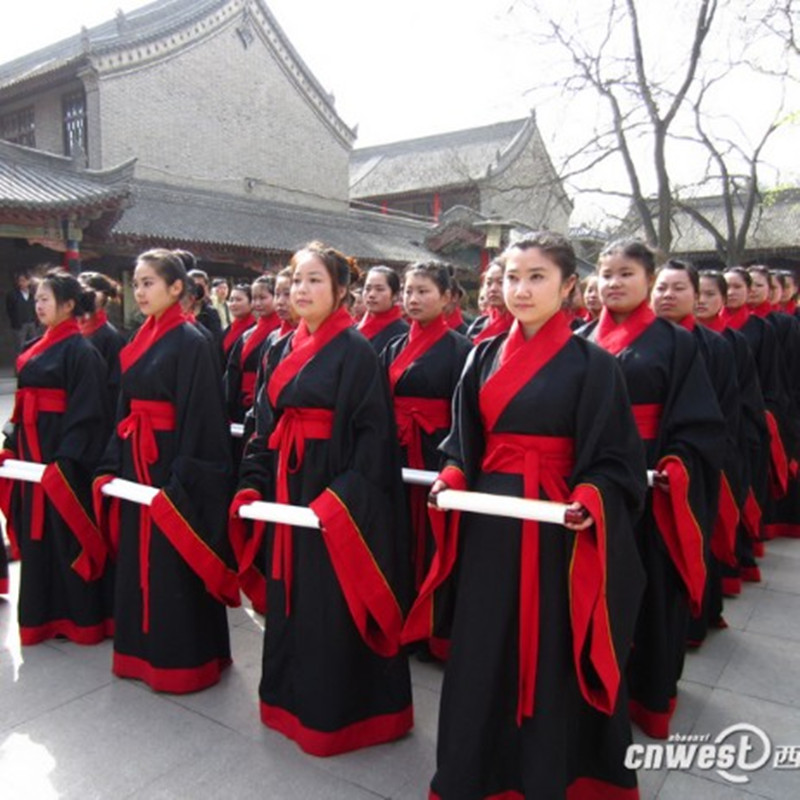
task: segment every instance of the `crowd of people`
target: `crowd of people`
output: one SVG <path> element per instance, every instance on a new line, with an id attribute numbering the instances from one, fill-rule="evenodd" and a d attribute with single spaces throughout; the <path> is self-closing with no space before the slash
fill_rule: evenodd
<path id="1" fill-rule="evenodd" d="M 37 282 L 34 307 L 43 335 L 24 345 L 17 359 L 18 390 L 1 457 L 45 464 L 41 484 L 0 478 L 0 500 L 13 558 L 20 558 L 19 631 L 23 646 L 59 636 L 87 646 L 113 636 L 113 672 L 162 692 L 195 692 L 216 684 L 232 661 L 226 609 L 247 600 L 265 620 L 259 707 L 262 721 L 317 757 L 396 740 L 414 727 L 409 657 L 444 664 L 433 799 L 638 797 L 636 774 L 624 765 L 633 723 L 653 738 L 668 738 L 686 652 L 725 625 L 722 602 L 759 577 L 758 562 L 770 537 L 800 535 L 800 326 L 795 275 L 755 266 L 698 272 L 688 261 L 664 260 L 639 239 L 615 240 L 601 252 L 595 274 L 579 282 L 574 251 L 566 237 L 545 231 L 514 242 L 482 274 L 478 317 L 468 324 L 452 266 L 436 261 L 411 263 L 402 273 L 377 265 L 362 275 L 353 259 L 317 241 L 300 248 L 283 270 L 232 286 L 208 277 L 188 251 L 150 249 L 136 259 L 132 289 L 142 322 L 129 341 L 107 321 L 121 288 L 104 274 L 50 269 Z M 469 491 L 556 502 L 567 507 L 563 523 L 443 511 L 436 501 L 444 490 Z M 320 530 L 243 518 L 242 508 L 264 500 L 312 509 Z M 156 489 L 149 506 L 121 501 L 102 492 L 117 477 Z M 403 467 L 437 474 L 431 486 L 403 484 Z M 5 550 L 0 547 L 0 594 L 10 591 Z"/>

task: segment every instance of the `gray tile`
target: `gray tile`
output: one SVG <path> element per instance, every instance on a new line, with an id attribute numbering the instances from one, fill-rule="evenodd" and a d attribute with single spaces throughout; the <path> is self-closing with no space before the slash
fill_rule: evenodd
<path id="1" fill-rule="evenodd" d="M 47 642 L 35 646 L 23 648 L 20 655 L 9 650 L 0 651 L 0 685 L 2 689 L 2 701 L 0 705 L 0 731 L 4 731 L 59 707 L 111 683 L 112 677 L 109 670 L 87 669 L 83 667 L 80 658 L 70 656 Z M 91 655 L 92 648 L 79 648 L 82 654 Z"/>
<path id="2" fill-rule="evenodd" d="M 437 661 L 425 662 L 419 661 L 415 656 L 411 656 L 409 660 L 412 681 L 412 685 L 424 687 L 431 691 L 440 692 L 445 668 L 445 665 Z"/>
<path id="3" fill-rule="evenodd" d="M 755 726 L 764 732 L 771 741 L 773 755 L 767 765 L 756 771 L 746 773 L 734 768 L 729 771 L 735 774 L 745 774 L 750 780 L 745 784 L 735 786 L 714 770 L 701 770 L 695 766 L 691 774 L 720 785 L 727 790 L 739 791 L 776 800 L 797 797 L 800 784 L 800 769 L 789 770 L 773 768 L 774 748 L 781 745 L 795 745 L 800 747 L 800 709 L 715 688 L 693 731 L 698 734 L 709 734 L 712 742 L 729 726 L 743 723 Z M 759 744 L 753 755 L 753 759 L 762 752 Z M 720 794 L 724 798 L 738 795 Z M 734 743 L 739 739 L 731 738 L 729 742 Z M 708 795 L 716 798 L 716 793 Z M 745 798 L 749 794 L 739 794 Z"/>
<path id="4" fill-rule="evenodd" d="M 14 728 L 12 748 L 18 751 L 2 767 L 3 777 L 22 784 L 18 770 L 26 770 L 26 755 L 32 746 L 42 761 L 45 753 L 52 762 L 48 771 L 48 779 L 60 797 L 81 799 L 119 797 L 146 786 L 149 782 L 188 761 L 210 753 L 226 729 L 199 715 L 164 702 L 163 698 L 131 682 L 115 680 L 110 684 Z"/>
<path id="5" fill-rule="evenodd" d="M 392 797 L 408 786 L 410 775 L 420 790 L 418 797 L 426 797 L 428 784 L 435 768 L 435 747 L 439 700 L 439 695 L 422 687 L 413 686 L 415 723 L 411 733 L 397 741 L 326 759 L 315 759 L 315 764 L 325 771 L 384 797 Z"/>
<path id="6" fill-rule="evenodd" d="M 727 664 L 735 652 L 738 642 L 738 630 L 731 628 L 710 631 L 701 647 L 696 650 L 688 650 L 684 665 L 683 680 L 713 686 L 715 685 Z"/>
<path id="7" fill-rule="evenodd" d="M 759 634 L 769 635 L 800 642 L 800 594 L 795 594 L 767 589 L 756 606 L 744 630 Z"/>
<path id="8" fill-rule="evenodd" d="M 319 769 L 310 759 L 288 742 L 286 747 L 277 739 L 254 742 L 230 732 L 221 735 L 210 750 L 157 777 L 145 786 L 127 795 L 127 800 L 175 800 L 179 798 L 211 800 L 255 797 L 285 800 L 375 800 L 376 795 Z"/>
<path id="9" fill-rule="evenodd" d="M 718 784 L 705 778 L 681 772 L 672 772 L 667 778 L 657 796 L 659 800 L 686 800 L 686 798 L 696 798 L 704 800 L 757 800 L 766 796 L 757 794 L 753 794 L 744 788 Z"/>
<path id="10" fill-rule="evenodd" d="M 219 683 L 201 692 L 183 695 L 164 695 L 165 702 L 169 702 L 194 711 L 250 738 L 260 738 L 264 729 L 259 717 L 258 695 L 261 667 L 262 633 L 250 631 L 244 624 L 230 630 L 233 665 L 225 671 Z"/>
<path id="11" fill-rule="evenodd" d="M 745 584 L 741 594 L 732 598 L 724 598 L 723 616 L 730 629 L 744 630 L 755 608 L 761 600 L 765 591 L 764 584 Z"/>
<path id="12" fill-rule="evenodd" d="M 800 707 L 800 647 L 796 641 L 741 631 L 735 657 L 730 660 L 719 679 L 718 687 L 749 696 Z"/>

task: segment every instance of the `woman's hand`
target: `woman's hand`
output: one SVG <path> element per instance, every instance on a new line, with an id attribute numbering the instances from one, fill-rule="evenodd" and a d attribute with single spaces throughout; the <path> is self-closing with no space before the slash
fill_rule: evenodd
<path id="1" fill-rule="evenodd" d="M 428 496 L 428 505 L 434 508 L 437 508 L 436 499 L 438 493 L 449 488 L 447 484 L 442 480 L 437 478 L 431 486 Z"/>
<path id="2" fill-rule="evenodd" d="M 579 502 L 572 502 L 567 508 L 564 525 L 569 529 L 575 531 L 582 531 L 594 525 L 594 520 L 585 507 Z"/>

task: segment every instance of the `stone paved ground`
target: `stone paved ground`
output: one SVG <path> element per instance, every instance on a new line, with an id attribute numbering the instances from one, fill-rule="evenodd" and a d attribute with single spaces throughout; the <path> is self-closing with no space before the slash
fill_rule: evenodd
<path id="1" fill-rule="evenodd" d="M 85 648 L 59 640 L 20 650 L 14 602 L 19 576 L 17 563 L 12 566 L 12 600 L 0 599 L 0 800 L 163 798 L 236 800 L 255 797 L 276 800 L 408 800 L 424 798 L 433 769 L 441 670 L 436 664 L 412 663 L 416 723 L 413 733 L 399 742 L 329 759 L 307 757 L 290 742 L 259 724 L 256 699 L 260 665 L 261 625 L 258 617 L 245 608 L 230 611 L 234 664 L 219 685 L 198 694 L 183 696 L 156 695 L 140 683 L 115 679 L 110 672 L 111 643 Z M 746 585 L 743 594 L 725 605 L 729 630 L 712 632 L 701 650 L 688 656 L 673 730 L 686 734 L 710 734 L 712 739 L 729 725 L 745 722 L 759 727 L 778 745 L 800 745 L 800 541 L 781 540 L 770 544 L 762 563 L 763 583 Z M 640 771 L 641 797 L 663 800 L 762 798 L 789 800 L 800 797 L 800 762 L 795 770 L 766 767 L 750 774 L 746 784 L 736 786 L 712 770 Z M 10 409 L 10 396 L 0 396 L 0 419 L 5 420 Z"/>

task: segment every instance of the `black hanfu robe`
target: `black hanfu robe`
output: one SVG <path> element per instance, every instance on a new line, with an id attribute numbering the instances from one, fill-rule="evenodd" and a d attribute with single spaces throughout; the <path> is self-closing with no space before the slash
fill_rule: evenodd
<path id="1" fill-rule="evenodd" d="M 510 328 L 514 318 L 507 309 L 503 308 L 491 307 L 487 314 L 479 316 L 468 327 L 466 334 L 467 337 L 472 340 L 473 344 L 477 344 L 484 340 L 508 331 Z"/>
<path id="2" fill-rule="evenodd" d="M 246 525 L 236 514 L 241 504 L 260 499 L 311 507 L 322 522 L 322 531 L 267 524 L 267 601 L 262 671 L 259 693 L 262 722 L 297 742 L 302 749 L 316 756 L 327 756 L 395 739 L 409 731 L 413 721 L 408 663 L 399 646 L 405 604 L 400 587 L 407 581 L 408 538 L 403 523 L 403 495 L 397 439 L 385 377 L 370 343 L 352 327 L 348 312 L 339 308 L 311 335 L 302 321 L 283 349 L 283 358 L 270 370 L 256 410 L 257 433 L 247 446 L 237 494 L 231 509 L 231 534 L 240 552 L 249 550 L 265 525 Z"/>
<path id="3" fill-rule="evenodd" d="M 438 448 L 451 426 L 451 405 L 453 394 L 472 344 L 467 338 L 450 329 L 444 317 L 440 316 L 423 328 L 413 323 L 409 334 L 393 339 L 380 356 L 387 371 L 402 451 L 404 467 L 438 472 L 443 465 L 443 456 Z M 419 590 L 433 554 L 433 537 L 427 504 L 428 486 L 407 486 L 412 532 L 411 556 L 415 591 Z M 433 607 L 431 635 L 428 642 L 431 653 L 442 660 L 446 659 L 449 646 L 449 630 L 452 614 L 453 582 L 449 581 L 437 591 Z M 432 511 L 433 515 L 443 517 L 441 512 Z"/>
<path id="4" fill-rule="evenodd" d="M 41 484 L 0 480 L 0 503 L 6 516 L 7 529 L 14 553 L 21 557 L 20 586 L 18 609 L 21 644 L 32 645 L 60 635 L 80 644 L 96 644 L 112 634 L 113 628 L 104 580 L 107 549 L 91 513 L 91 474 L 102 453 L 103 437 L 97 434 L 109 427 L 105 387 L 105 366 L 98 352 L 80 335 L 77 321 L 72 318 L 47 331 L 44 336 L 32 343 L 17 359 L 18 383 L 13 416 L 14 432 L 7 438 L 2 456 L 47 464 Z"/>
<path id="5" fill-rule="evenodd" d="M 766 410 L 758 376 L 758 372 L 748 340 L 740 331 L 726 326 L 722 315 L 702 323 L 724 337 L 733 352 L 740 409 L 740 429 L 738 437 L 739 465 L 741 488 L 744 498 L 740 507 L 740 521 L 737 527 L 736 544 L 736 562 L 732 564 L 727 558 L 721 561 L 722 589 L 724 596 L 736 596 L 741 593 L 742 573 L 751 574 L 758 571 L 753 551 L 755 546 L 761 546 L 760 540 L 762 527 L 762 512 L 769 487 L 770 436 L 767 424 Z"/>
<path id="6" fill-rule="evenodd" d="M 764 539 L 765 523 L 774 519 L 776 503 L 788 494 L 790 476 L 790 460 L 797 447 L 795 436 L 795 424 L 792 418 L 792 402 L 789 396 L 780 362 L 780 349 L 774 327 L 744 306 L 733 312 L 723 309 L 722 317 L 728 327 L 739 331 L 748 341 L 758 372 L 759 381 L 765 405 L 768 439 L 766 443 L 769 453 L 767 489 L 759 500 L 762 516 L 760 539 Z M 758 567 L 741 570 L 742 579 L 755 582 L 761 581 Z M 762 544 L 756 552 L 761 553 Z"/>
<path id="7" fill-rule="evenodd" d="M 402 310 L 397 306 L 393 306 L 389 311 L 376 314 L 368 312 L 363 316 L 357 326 L 357 330 L 370 341 L 376 353 L 380 354 L 389 342 L 391 340 L 407 333 L 410 325 L 402 318 Z"/>
<path id="8" fill-rule="evenodd" d="M 580 503 L 591 512 L 595 525 L 577 533 L 555 524 L 534 523 L 493 516 L 462 514 L 440 542 L 422 590 L 405 624 L 404 639 L 412 641 L 427 629 L 432 593 L 458 562 L 458 580 L 450 657 L 445 668 L 440 710 L 436 771 L 429 796 L 446 800 L 539 797 L 637 797 L 636 774 L 622 765 L 631 736 L 623 678 L 644 578 L 633 537 L 632 520 L 639 514 L 646 490 L 644 452 L 634 424 L 622 376 L 612 357 L 573 335 L 561 311 L 526 342 L 515 322 L 510 333 L 478 345 L 469 356 L 454 398 L 452 430 L 441 446 L 449 462 L 440 475 L 449 487 L 516 497 Z"/>
<path id="9" fill-rule="evenodd" d="M 223 330 L 221 348 L 222 346 L 222 363 L 227 365 L 230 353 L 234 345 L 241 339 L 242 335 L 256 324 L 257 320 L 251 313 L 242 318 L 235 319 Z"/>
<path id="10" fill-rule="evenodd" d="M 701 611 L 707 571 L 705 555 L 715 518 L 715 502 L 725 451 L 725 425 L 697 345 L 691 334 L 665 320 L 656 318 L 645 302 L 618 326 L 604 308 L 597 322 L 583 327 L 579 333 L 615 355 L 622 369 L 639 431 L 645 444 L 647 469 L 667 473 L 669 490 L 654 486 L 637 527 L 637 545 L 648 578 L 627 671 L 631 719 L 652 738 L 666 738 L 677 699 L 677 684 L 683 670 L 689 615 Z"/>
<path id="11" fill-rule="evenodd" d="M 271 333 L 280 327 L 280 319 L 274 314 L 260 318 L 255 326 L 251 327 L 232 345 L 228 358 L 224 378 L 225 400 L 230 422 L 242 422 L 248 410 L 252 407 L 255 397 L 256 379 L 258 370 L 267 340 Z"/>
<path id="12" fill-rule="evenodd" d="M 717 500 L 710 491 L 707 498 L 714 516 L 713 527 L 706 552 L 707 577 L 701 612 L 690 619 L 687 644 L 694 647 L 701 646 L 709 627 L 722 628 L 728 627 L 722 617 L 723 603 L 722 580 L 724 567 L 732 568 L 737 565 L 736 543 L 742 508 L 746 499 L 746 486 L 742 473 L 740 442 L 742 426 L 739 390 L 735 357 L 732 347 L 723 337 L 697 322 L 691 314 L 679 323 L 692 333 L 696 341 L 726 426 L 725 452 Z"/>
<path id="13" fill-rule="evenodd" d="M 113 414 L 116 407 L 119 392 L 120 378 L 119 353 L 126 343 L 125 337 L 109 322 L 105 310 L 101 309 L 92 314 L 89 318 L 80 320 L 79 324 L 82 335 L 92 344 L 102 357 L 106 366 L 106 384 L 108 392 L 110 414 L 109 423 L 113 422 Z M 103 435 L 110 434 L 110 430 Z"/>
<path id="14" fill-rule="evenodd" d="M 768 303 L 750 310 L 765 320 L 773 329 L 776 335 L 779 369 L 785 390 L 788 413 L 787 423 L 791 428 L 791 437 L 785 441 L 788 463 L 788 479 L 786 496 L 775 500 L 769 519 L 765 520 L 763 529 L 764 539 L 771 539 L 783 536 L 794 538 L 800 537 L 800 481 L 798 477 L 798 465 L 800 442 L 800 322 L 793 315 L 774 311 Z"/>
<path id="15" fill-rule="evenodd" d="M 176 303 L 157 320 L 149 318 L 121 354 L 122 382 L 116 425 L 94 482 L 96 513 L 116 552 L 115 619 L 113 670 L 116 676 L 142 680 L 154 690 L 176 693 L 194 692 L 218 682 L 223 669 L 231 664 L 226 608 L 240 603 L 232 552 L 227 535 L 227 509 L 232 489 L 229 433 L 211 343 L 185 319 Z M 160 489 L 150 507 L 103 497 L 99 490 L 114 476 Z"/>

